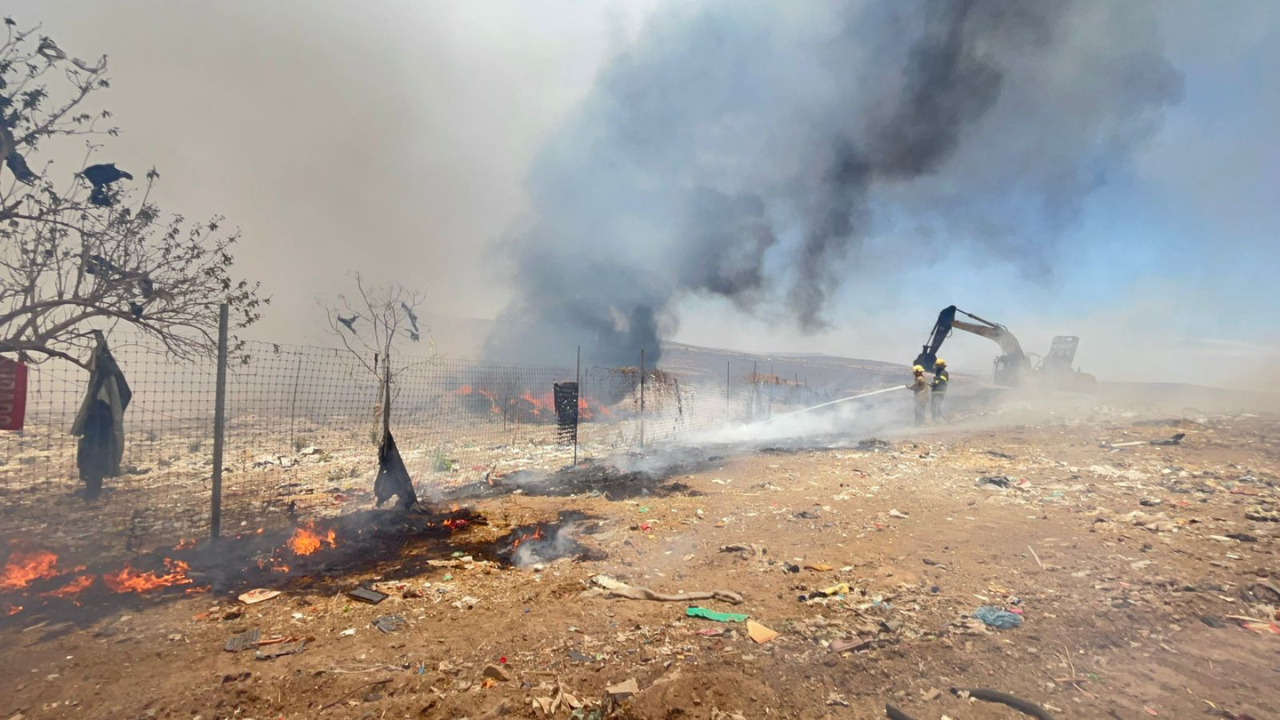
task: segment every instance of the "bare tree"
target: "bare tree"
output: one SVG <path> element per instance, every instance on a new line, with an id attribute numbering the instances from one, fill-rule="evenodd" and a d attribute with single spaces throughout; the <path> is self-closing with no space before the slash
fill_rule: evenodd
<path id="1" fill-rule="evenodd" d="M 109 87 L 106 55 L 93 64 L 70 58 L 51 38 L 35 35 L 39 28 L 19 32 L 14 21 L 5 17 L 6 38 L 0 48 L 0 246 L 0 352 L 12 352 L 30 363 L 57 357 L 85 368 L 96 331 L 124 323 L 161 342 L 171 354 L 186 359 L 209 352 L 216 346 L 218 304 L 229 303 L 238 329 L 259 320 L 261 306 L 270 300 L 257 297 L 258 284 L 232 276 L 232 249 L 240 233 L 221 231 L 221 217 L 190 225 L 179 215 L 165 217 L 150 195 L 160 173 L 151 168 L 137 189 L 132 175 L 110 163 L 89 164 L 103 148 L 93 140 L 117 136 L 109 110 L 89 111 L 90 96 Z M 66 141 L 83 136 L 86 148 L 76 172 L 58 172 L 53 159 L 67 157 Z"/>
<path id="2" fill-rule="evenodd" d="M 408 344 L 426 342 L 428 349 L 427 360 L 435 356 L 435 346 L 428 328 L 420 324 L 416 313 L 422 298 L 421 293 L 400 285 L 368 286 L 357 272 L 353 275 L 357 293 L 350 298 L 344 294 L 338 295 L 335 302 L 325 305 L 331 332 L 380 385 L 378 408 L 381 415 L 383 436 L 388 432 L 392 390 L 397 374 L 416 366 L 410 363 L 394 369 L 391 359 L 393 351 Z"/>
<path id="3" fill-rule="evenodd" d="M 391 356 L 394 348 L 406 342 L 419 343 L 425 333 L 434 358 L 434 343 L 426 329 L 420 325 L 416 312 L 422 294 L 399 285 L 367 286 L 358 274 L 353 274 L 358 294 L 350 299 L 345 295 L 338 295 L 334 304 L 325 306 L 331 331 L 380 385 L 378 412 L 381 416 L 381 434 L 378 440 L 379 470 L 374 483 L 375 498 L 378 505 L 395 496 L 403 507 L 410 508 L 417 503 L 416 491 L 390 432 L 392 389 L 398 375 L 415 366 L 411 363 L 395 368 Z"/>

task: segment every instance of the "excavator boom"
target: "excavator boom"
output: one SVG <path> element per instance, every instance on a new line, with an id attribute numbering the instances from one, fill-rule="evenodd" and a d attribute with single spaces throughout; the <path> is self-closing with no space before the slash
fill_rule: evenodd
<path id="1" fill-rule="evenodd" d="M 996 360 L 995 377 L 997 383 L 1005 385 L 1018 384 L 1021 373 L 1030 369 L 1030 363 L 1017 339 L 1006 327 L 959 309 L 955 305 L 946 307 L 940 314 L 930 336 L 930 341 L 922 349 L 914 364 L 923 367 L 926 372 L 935 372 L 938 351 L 953 329 L 958 329 L 990 339 L 999 344 L 1003 354 Z M 956 320 L 957 313 L 970 320 Z"/>
<path id="2" fill-rule="evenodd" d="M 994 379 L 997 384 L 1015 386 L 1023 384 L 1032 374 L 1032 364 L 1016 337 L 1004 326 L 958 309 L 953 305 L 942 310 L 926 344 L 914 362 L 928 372 L 936 372 L 937 354 L 945 340 L 953 330 L 957 329 L 987 338 L 1000 345 L 1002 353 L 995 361 Z M 1054 338 L 1049 354 L 1044 359 L 1034 376 L 1043 376 L 1048 384 L 1059 389 L 1091 390 L 1096 382 L 1093 376 L 1074 371 L 1071 367 L 1079 340 L 1076 336 L 1060 336 Z M 963 320 L 956 319 L 957 314 L 965 316 Z"/>

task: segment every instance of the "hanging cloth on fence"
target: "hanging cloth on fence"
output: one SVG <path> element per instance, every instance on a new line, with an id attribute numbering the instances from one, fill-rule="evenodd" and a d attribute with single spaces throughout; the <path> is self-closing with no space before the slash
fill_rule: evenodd
<path id="1" fill-rule="evenodd" d="M 123 417 L 131 400 L 132 392 L 119 366 L 109 351 L 105 338 L 99 335 L 97 344 L 90 359 L 90 378 L 86 394 L 72 426 L 71 434 L 80 438 L 77 450 L 77 463 L 80 477 L 86 485 L 86 498 L 94 498 L 101 492 L 103 478 L 119 476 L 125 440 Z"/>
<path id="2" fill-rule="evenodd" d="M 416 504 L 417 500 L 412 481 L 399 453 L 389 429 L 384 435 L 379 450 L 379 469 L 374 488 L 376 503 L 379 507 L 393 496 L 398 496 L 400 504 L 407 509 Z"/>
<path id="3" fill-rule="evenodd" d="M 0 431 L 19 431 L 23 429 L 25 414 L 28 367 L 23 363 L 0 357 Z"/>
<path id="4" fill-rule="evenodd" d="M 558 425 L 558 440 L 564 444 L 571 444 L 576 442 L 579 419 L 579 391 L 577 382 L 553 383 L 553 396 Z"/>

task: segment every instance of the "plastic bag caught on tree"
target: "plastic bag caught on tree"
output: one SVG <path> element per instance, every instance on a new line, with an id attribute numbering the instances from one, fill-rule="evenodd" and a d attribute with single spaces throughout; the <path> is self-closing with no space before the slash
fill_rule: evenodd
<path id="1" fill-rule="evenodd" d="M 376 503 L 379 507 L 393 496 L 399 497 L 399 503 L 405 508 L 412 507 L 417 501 L 412 481 L 402 460 L 391 433 L 387 430 L 384 434 L 379 450 L 379 470 L 374 487 Z"/>

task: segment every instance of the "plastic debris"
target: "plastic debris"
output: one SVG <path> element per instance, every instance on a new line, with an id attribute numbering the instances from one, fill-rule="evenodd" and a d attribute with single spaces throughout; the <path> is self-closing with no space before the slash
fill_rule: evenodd
<path id="1" fill-rule="evenodd" d="M 1011 629 L 1020 627 L 1023 620 L 1020 615 L 992 606 L 981 606 L 974 611 L 973 616 L 988 626 L 998 629 Z"/>
<path id="2" fill-rule="evenodd" d="M 264 589 L 254 589 L 241 594 L 237 599 L 246 604 L 254 604 L 268 600 L 281 595 L 281 591 Z"/>
<path id="3" fill-rule="evenodd" d="M 385 615 L 377 617 L 373 620 L 372 625 L 380 631 L 384 633 L 393 633 L 408 626 L 408 622 L 402 615 Z"/>
<path id="4" fill-rule="evenodd" d="M 260 638 L 260 631 L 255 628 L 235 635 L 227 639 L 224 644 L 224 650 L 228 652 L 240 652 L 257 646 Z"/>
<path id="5" fill-rule="evenodd" d="M 346 593 L 348 597 L 358 601 L 376 605 L 386 599 L 388 595 L 377 591 L 362 587 L 360 587 Z"/>
<path id="6" fill-rule="evenodd" d="M 266 660 L 275 658 L 281 656 L 301 653 L 304 649 L 307 641 L 305 639 L 292 642 L 284 642 L 263 648 L 259 647 L 254 657 L 259 660 Z"/>
<path id="7" fill-rule="evenodd" d="M 746 623 L 747 632 L 751 639 L 758 644 L 764 644 L 778 637 L 779 633 L 767 627 L 752 620 L 748 619 Z"/>
<path id="8" fill-rule="evenodd" d="M 690 607 L 685 610 L 688 617 L 696 617 L 710 620 L 718 622 L 745 622 L 748 618 L 746 614 L 728 613 L 723 613 L 699 607 Z"/>

